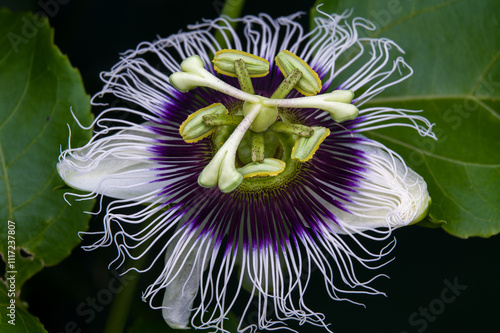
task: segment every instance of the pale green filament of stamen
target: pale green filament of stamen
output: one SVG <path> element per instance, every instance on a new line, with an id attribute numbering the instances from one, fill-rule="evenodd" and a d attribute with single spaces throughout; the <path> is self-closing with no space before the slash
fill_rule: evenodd
<path id="1" fill-rule="evenodd" d="M 250 75 L 246 67 L 245 62 L 241 59 L 237 59 L 239 60 L 235 60 L 234 65 L 237 78 L 241 89 L 247 93 L 251 94 L 255 94 L 253 86 Z"/>
<path id="2" fill-rule="evenodd" d="M 263 133 L 251 132 L 252 136 L 252 155 L 251 153 L 253 163 L 262 163 L 264 160 L 265 155 L 264 154 L 265 146 L 264 137 Z"/>
<path id="3" fill-rule="evenodd" d="M 270 131 L 284 133 L 297 135 L 303 137 L 309 137 L 314 134 L 314 129 L 310 127 L 298 124 L 293 124 L 281 122 L 276 122 L 268 128 Z"/>
<path id="4" fill-rule="evenodd" d="M 295 86 L 302 76 L 302 71 L 301 73 L 298 69 L 294 69 L 282 82 L 278 88 L 276 90 L 271 97 L 271 99 L 281 99 L 286 98 L 286 97 L 295 87 Z"/>
<path id="5" fill-rule="evenodd" d="M 239 125 L 244 118 L 243 116 L 230 115 L 212 114 L 211 115 L 207 115 L 203 116 L 203 121 L 205 125 L 210 126 L 235 126 Z"/>

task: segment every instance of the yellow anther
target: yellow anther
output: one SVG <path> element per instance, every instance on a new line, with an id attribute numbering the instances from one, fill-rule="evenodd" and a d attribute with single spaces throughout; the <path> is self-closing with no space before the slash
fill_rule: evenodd
<path id="1" fill-rule="evenodd" d="M 298 82 L 295 87 L 300 93 L 306 96 L 311 96 L 315 95 L 320 92 L 322 88 L 322 84 L 320 79 L 317 73 L 304 61 L 296 55 L 286 50 L 282 50 L 275 58 L 276 63 L 283 74 L 286 78 L 294 69 L 298 69 L 302 74 L 302 76 Z"/>
<path id="2" fill-rule="evenodd" d="M 269 72 L 269 62 L 265 59 L 246 52 L 230 49 L 224 49 L 218 51 L 215 55 L 213 60 L 214 68 L 218 73 L 232 77 L 237 77 L 235 66 L 235 61 L 240 59 L 244 62 L 249 74 L 251 78 L 265 77 Z"/>
<path id="3" fill-rule="evenodd" d="M 285 170 L 286 163 L 278 159 L 270 158 L 265 158 L 262 163 L 250 163 L 241 168 L 236 170 L 244 177 L 242 178 L 261 177 L 276 176 Z"/>
<path id="4" fill-rule="evenodd" d="M 211 126 L 205 125 L 204 121 L 203 116 L 207 115 L 222 114 L 227 114 L 228 110 L 220 103 L 215 103 L 207 107 L 203 108 L 188 116 L 188 118 L 180 125 L 179 132 L 186 143 L 193 143 L 198 141 L 208 136 L 215 130 L 216 126 Z"/>
<path id="5" fill-rule="evenodd" d="M 301 162 L 306 162 L 312 158 L 314 154 L 318 149 L 320 145 L 330 134 L 330 129 L 323 127 L 311 127 L 314 131 L 313 135 L 309 137 L 299 137 L 296 141 L 294 147 L 293 147 L 291 156 L 292 158 Z"/>

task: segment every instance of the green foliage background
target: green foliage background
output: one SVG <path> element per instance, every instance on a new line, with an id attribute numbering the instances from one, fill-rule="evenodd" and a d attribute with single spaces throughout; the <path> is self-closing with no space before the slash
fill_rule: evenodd
<path id="1" fill-rule="evenodd" d="M 320 11 L 341 13 L 353 7 L 353 15 L 368 18 L 377 26 L 376 30 L 367 33 L 366 37 L 380 38 L 385 37 L 393 40 L 405 50 L 404 60 L 415 70 L 413 76 L 402 84 L 392 87 L 368 102 L 365 107 L 383 106 L 414 110 L 424 110 L 423 115 L 436 125 L 434 129 L 439 141 L 409 135 L 405 128 L 392 128 L 371 133 L 372 138 L 382 142 L 396 151 L 420 174 L 426 179 L 433 202 L 430 217 L 433 221 L 447 221 L 442 226 L 447 232 L 460 237 L 478 236 L 487 237 L 500 233 L 500 125 L 500 2 L 496 1 L 370 1 L 326 1 L 317 0 L 316 5 L 324 3 Z M 313 10 L 313 17 L 322 15 Z"/>

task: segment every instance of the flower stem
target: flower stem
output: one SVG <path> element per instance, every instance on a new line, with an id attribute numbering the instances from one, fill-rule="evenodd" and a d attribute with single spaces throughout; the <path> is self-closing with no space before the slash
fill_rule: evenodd
<path id="1" fill-rule="evenodd" d="M 245 1 L 246 0 L 226 0 L 222 9 L 220 16 L 224 15 L 230 18 L 236 18 L 240 17 Z M 222 48 L 227 47 L 224 37 L 220 31 L 221 30 L 216 30 L 215 37 L 216 41 L 220 44 Z M 236 27 L 236 22 L 231 22 L 230 24 L 233 29 Z M 231 33 L 226 36 L 231 42 Z"/>
<path id="2" fill-rule="evenodd" d="M 137 283 L 138 283 L 140 274 L 135 271 L 129 271 L 123 278 L 123 289 L 115 295 L 103 332 L 104 333 L 119 333 L 124 332 L 124 330 L 130 310 L 131 305 L 135 295 Z M 140 270 L 147 256 L 145 255 L 137 261 L 135 267 Z"/>
<path id="3" fill-rule="evenodd" d="M 261 163 L 264 161 L 265 155 L 264 157 L 264 152 L 265 146 L 264 137 L 262 133 L 251 132 L 252 138 L 252 153 L 251 155 L 253 164 L 258 162 Z"/>
<path id="4" fill-rule="evenodd" d="M 255 94 L 252 82 L 250 76 L 243 60 L 239 59 L 234 62 L 236 73 L 240 86 L 241 90 L 245 91 L 247 93 L 251 94 Z"/>

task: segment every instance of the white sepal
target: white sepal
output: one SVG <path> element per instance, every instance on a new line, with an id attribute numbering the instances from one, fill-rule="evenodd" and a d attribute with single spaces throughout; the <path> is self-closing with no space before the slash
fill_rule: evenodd
<path id="1" fill-rule="evenodd" d="M 427 185 L 424 179 L 414 171 L 405 165 L 401 157 L 378 142 L 366 139 L 363 143 L 345 145 L 362 151 L 364 155 L 365 171 L 359 172 L 362 178 L 359 187 L 353 187 L 354 192 L 349 193 L 352 202 L 343 202 L 349 212 L 339 209 L 323 200 L 318 195 L 310 192 L 334 214 L 338 221 L 329 223 L 336 232 L 343 233 L 355 233 L 380 228 L 391 229 L 416 223 L 426 217 L 431 205 L 431 199 L 427 190 Z"/>
<path id="2" fill-rule="evenodd" d="M 61 153 L 57 167 L 57 171 L 66 184 L 80 190 L 100 194 L 119 199 L 133 199 L 159 191 L 169 183 L 157 181 L 159 164 L 153 160 L 156 156 L 148 149 L 154 140 L 152 132 L 146 129 L 143 124 L 119 132 L 111 136 L 103 137 L 95 141 L 90 142 L 83 148 L 69 149 Z"/>

